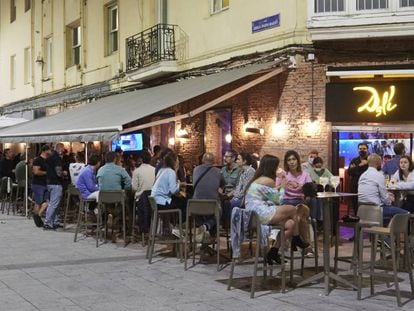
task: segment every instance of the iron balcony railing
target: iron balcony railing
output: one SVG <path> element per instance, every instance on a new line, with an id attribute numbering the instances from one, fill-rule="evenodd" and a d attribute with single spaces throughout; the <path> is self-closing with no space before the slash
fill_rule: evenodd
<path id="1" fill-rule="evenodd" d="M 176 25 L 164 24 L 158 24 L 126 39 L 126 61 L 127 59 L 126 71 L 128 72 L 143 68 L 162 61 L 173 61 L 177 60 L 176 45 Z"/>

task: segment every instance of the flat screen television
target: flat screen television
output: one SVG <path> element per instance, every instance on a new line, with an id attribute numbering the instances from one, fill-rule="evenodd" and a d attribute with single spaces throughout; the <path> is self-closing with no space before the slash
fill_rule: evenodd
<path id="1" fill-rule="evenodd" d="M 348 167 L 352 159 L 358 156 L 358 144 L 363 142 L 367 144 L 369 153 L 371 154 L 375 153 L 383 157 L 384 155 L 395 156 L 395 153 L 393 149 L 394 145 L 399 142 L 404 143 L 406 152 L 408 155 L 411 151 L 411 142 L 410 133 L 381 133 L 359 132 L 339 132 L 339 156 L 344 158 L 344 165 Z"/>
<path id="2" fill-rule="evenodd" d="M 139 151 L 143 150 L 143 134 L 141 133 L 133 133 L 135 134 L 122 135 L 116 140 L 112 141 L 112 151 L 114 151 L 118 148 L 120 148 L 124 151 Z"/>

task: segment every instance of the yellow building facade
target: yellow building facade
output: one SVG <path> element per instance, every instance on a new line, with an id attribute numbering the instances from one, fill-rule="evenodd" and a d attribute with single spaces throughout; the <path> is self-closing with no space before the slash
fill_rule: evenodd
<path id="1" fill-rule="evenodd" d="M 309 43 L 306 27 L 306 2 L 298 0 L 291 1 L 209 0 L 196 1 L 180 0 L 5 0 L 0 2 L 0 59 L 1 65 L 0 104 L 5 114 L 15 114 L 22 111 L 29 111 L 49 106 L 47 114 L 66 109 L 66 104 L 86 102 L 88 98 L 109 94 L 115 90 L 168 74 L 208 65 L 235 57 Z M 161 24 L 173 25 L 174 54 L 172 63 L 161 58 L 146 66 L 134 66 L 140 62 L 130 58 L 145 50 L 146 56 L 154 55 L 154 45 L 149 41 L 142 45 L 144 35 L 151 40 L 161 35 L 154 27 Z M 138 39 L 131 46 L 125 42 L 133 36 Z M 156 46 L 162 49 L 170 37 Z M 266 24 L 266 17 L 273 17 L 272 21 Z M 258 29 L 253 32 L 254 22 Z"/>

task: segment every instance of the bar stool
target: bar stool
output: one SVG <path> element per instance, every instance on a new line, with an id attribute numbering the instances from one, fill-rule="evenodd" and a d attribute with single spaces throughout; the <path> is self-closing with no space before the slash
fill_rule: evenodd
<path id="1" fill-rule="evenodd" d="M 263 239 L 262 225 L 256 212 L 251 211 L 250 221 L 248 225 L 250 242 L 255 236 L 256 240 L 256 245 L 254 259 L 254 269 L 251 284 L 250 298 L 254 298 L 255 292 L 255 286 L 257 277 L 259 258 L 262 257 L 263 261 L 263 275 L 265 279 L 267 277 L 267 273 L 268 267 L 266 259 L 264 257 L 268 250 L 267 245 L 262 247 L 262 237 Z M 284 224 L 280 225 L 269 225 L 269 230 L 279 230 L 281 236 L 280 238 L 282 242 L 279 250 L 281 255 L 281 264 L 279 265 L 281 272 L 281 292 L 285 294 L 286 286 L 285 261 L 285 255 L 284 242 L 285 238 L 284 233 Z M 240 263 L 240 254 L 236 254 L 233 249 L 233 253 L 231 267 L 227 289 L 230 290 L 233 278 L 234 270 L 236 263 L 237 258 Z M 236 206 L 233 210 L 231 221 L 231 227 L 233 227 L 234 219 L 235 212 L 234 211 L 237 207 Z M 231 236 L 232 244 L 235 242 L 235 237 Z M 272 276 L 273 271 L 273 267 L 271 265 L 270 276 Z M 263 254 L 261 257 L 259 254 Z M 239 246 L 241 246 L 241 242 Z"/>
<path id="2" fill-rule="evenodd" d="M 187 270 L 188 243 L 192 244 L 192 254 L 193 266 L 195 266 L 195 261 L 196 243 L 195 239 L 191 233 L 195 233 L 196 227 L 195 216 L 214 216 L 216 221 L 216 239 L 215 239 L 217 258 L 217 271 L 219 271 L 220 263 L 220 236 L 218 228 L 220 221 L 220 210 L 221 210 L 219 201 L 215 200 L 189 199 L 187 204 L 186 221 L 187 226 L 185 231 L 184 260 L 184 269 Z M 191 229 L 193 223 L 193 232 Z"/>
<path id="3" fill-rule="evenodd" d="M 79 202 L 78 218 L 74 237 L 74 242 L 77 242 L 77 235 L 82 228 L 82 226 L 86 236 L 88 228 L 88 226 L 92 226 L 97 224 L 96 223 L 92 223 L 88 221 L 88 215 L 89 207 L 90 203 L 95 202 L 97 201 L 94 199 L 83 199 L 79 190 L 75 188 L 78 194 Z M 97 229 L 96 236 L 97 241 L 96 244 L 98 248 L 98 231 Z"/>
<path id="4" fill-rule="evenodd" d="M 98 204 L 97 229 L 97 248 L 98 246 L 98 241 L 101 236 L 101 228 L 104 227 L 105 231 L 104 239 L 106 243 L 107 233 L 108 228 L 106 222 L 102 225 L 102 216 L 107 214 L 107 205 L 111 204 L 115 205 L 115 209 L 120 203 L 122 211 L 123 235 L 124 245 L 128 244 L 127 243 L 126 238 L 126 218 L 125 195 L 125 190 L 116 190 L 112 191 L 99 191 Z M 114 223 L 112 223 L 112 236 L 114 233 Z"/>
<path id="5" fill-rule="evenodd" d="M 66 224 L 70 206 L 71 198 L 76 197 L 74 198 L 79 198 L 79 192 L 77 188 L 74 185 L 70 184 L 69 183 L 66 193 L 66 200 L 64 216 L 64 222 L 63 227 L 64 231 L 66 228 Z M 77 210 L 75 207 L 71 212 L 71 216 L 75 219 Z"/>
<path id="6" fill-rule="evenodd" d="M 180 209 L 175 209 L 159 210 L 155 199 L 151 196 L 148 197 L 151 206 L 152 212 L 152 216 L 150 228 L 150 232 L 147 250 L 147 256 L 149 264 L 152 264 L 152 259 L 154 250 L 154 246 L 156 241 L 162 242 L 164 244 L 171 244 L 178 245 L 179 249 L 179 254 L 181 262 L 183 258 L 182 251 L 182 247 L 184 240 L 183 235 L 182 218 L 182 213 Z M 157 235 L 156 233 L 161 215 L 176 214 L 178 215 L 179 229 L 179 235 L 181 236 L 174 239 L 161 239 L 161 236 Z"/>
<path id="7" fill-rule="evenodd" d="M 300 276 L 303 277 L 304 273 L 305 251 L 304 249 L 301 250 L 300 255 L 301 256 L 295 256 L 292 248 L 290 248 L 290 255 L 285 257 L 290 260 L 290 283 L 292 284 L 293 280 L 294 260 L 299 259 L 301 260 Z M 313 233 L 313 240 L 314 254 L 315 270 L 315 274 L 319 273 L 318 272 L 318 258 L 319 254 L 318 252 L 317 233 L 318 235 L 317 228 L 317 221 L 314 219 L 309 218 L 309 225 L 311 226 Z"/>
<path id="8" fill-rule="evenodd" d="M 350 222 L 338 221 L 336 228 L 335 246 L 334 265 L 334 272 L 338 273 L 338 261 L 350 263 L 351 269 L 353 269 L 353 273 L 355 281 L 357 276 L 358 250 L 359 237 L 361 229 L 362 228 L 374 226 L 383 226 L 383 214 L 382 207 L 377 205 L 369 204 L 360 204 L 358 208 L 357 216 L 360 218 L 359 222 Z M 339 233 L 340 227 L 344 227 L 353 228 L 354 232 L 354 239 L 352 255 L 350 256 L 339 256 Z"/>
<path id="9" fill-rule="evenodd" d="M 361 228 L 359 238 L 358 274 L 358 292 L 357 296 L 358 300 L 361 300 L 362 284 L 362 275 L 367 273 L 370 277 L 370 285 L 371 295 L 374 295 L 374 277 L 379 277 L 388 279 L 394 281 L 398 306 L 402 307 L 399 285 L 399 279 L 398 275 L 401 238 L 403 235 L 403 241 L 408 241 L 408 224 L 410 217 L 410 213 L 405 214 L 398 214 L 394 215 L 388 227 L 365 227 Z M 389 236 L 391 241 L 392 269 L 392 274 L 384 272 L 374 272 L 374 266 L 376 262 L 376 247 L 378 236 Z M 413 274 L 411 264 L 411 257 L 409 251 L 409 247 L 408 243 L 404 243 L 404 263 L 402 269 L 403 271 L 408 273 L 410 281 L 411 291 L 412 298 L 414 298 L 414 285 Z M 364 232 L 373 236 L 371 247 L 371 255 L 369 264 L 369 268 L 363 267 L 363 236 Z M 375 266 L 376 269 L 388 270 L 388 266 L 379 267 Z"/>

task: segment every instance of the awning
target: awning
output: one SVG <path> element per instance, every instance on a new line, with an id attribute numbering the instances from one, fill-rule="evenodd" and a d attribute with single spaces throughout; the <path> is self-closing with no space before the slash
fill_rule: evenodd
<path id="1" fill-rule="evenodd" d="M 29 121 L 28 120 L 24 118 L 13 118 L 5 116 L 0 116 L 0 128 L 3 128 L 11 126 L 25 122 Z"/>
<path id="2" fill-rule="evenodd" d="M 23 124 L 10 127 L 6 129 L 0 130 L 0 142 L 45 142 L 68 141 L 102 141 L 115 139 L 121 131 L 125 130 L 124 126 L 130 123 L 205 93 L 259 71 L 276 65 L 276 62 L 250 65 L 245 67 L 180 81 L 159 86 L 106 97 L 75 109 L 27 122 Z"/>

